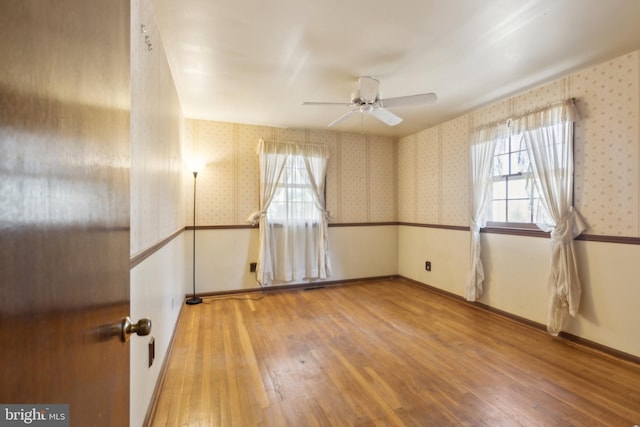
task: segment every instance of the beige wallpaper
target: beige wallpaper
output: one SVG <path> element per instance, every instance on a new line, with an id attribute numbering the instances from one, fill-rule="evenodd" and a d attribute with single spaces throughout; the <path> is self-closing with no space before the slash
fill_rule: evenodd
<path id="1" fill-rule="evenodd" d="M 131 222 L 130 255 L 134 256 L 169 236 L 184 226 L 183 171 L 181 144 L 183 129 L 182 113 L 156 23 L 156 19 L 150 0 L 140 0 L 132 5 L 131 52 L 131 201 Z M 150 50 L 147 41 L 152 45 Z"/>
<path id="2" fill-rule="evenodd" d="M 398 194 L 397 198 L 398 204 L 398 220 L 404 222 L 417 222 L 417 214 L 416 210 L 417 204 L 416 171 L 418 167 L 416 159 L 416 152 L 418 133 L 401 139 L 398 145 Z"/>
<path id="3" fill-rule="evenodd" d="M 440 222 L 441 214 L 441 192 L 440 192 L 442 173 L 440 167 L 442 163 L 442 152 L 440 144 L 440 128 L 435 127 L 421 132 L 416 135 L 415 156 L 416 165 L 414 168 L 414 174 L 413 178 L 415 182 L 416 194 L 415 210 L 416 222 L 431 224 L 436 224 Z"/>
<path id="4" fill-rule="evenodd" d="M 589 233 L 603 235 L 640 236 L 640 194 L 640 135 L 639 124 L 640 84 L 639 51 L 632 53 L 575 74 L 570 79 L 571 95 L 576 97 L 582 118 L 576 125 L 576 147 L 575 151 L 576 169 L 575 203 L 589 223 Z"/>
<path id="5" fill-rule="evenodd" d="M 581 116 L 575 127 L 575 205 L 585 218 L 589 226 L 587 234 L 640 237 L 640 51 L 632 53 L 581 71 L 505 100 L 493 104 L 432 128 L 400 139 L 398 143 L 398 221 L 450 225 L 468 225 L 469 207 L 468 149 L 470 128 L 498 121 L 568 97 L 574 97 Z"/>
<path id="6" fill-rule="evenodd" d="M 575 204 L 588 222 L 588 234 L 638 237 L 640 233 L 640 65 L 639 52 L 633 52 L 474 111 L 452 120 L 397 140 L 385 137 L 314 130 L 294 130 L 226 123 L 188 120 L 186 125 L 187 147 L 201 154 L 211 162 L 198 178 L 198 225 L 245 225 L 247 216 L 258 207 L 258 162 L 255 150 L 259 137 L 328 144 L 330 150 L 327 184 L 327 203 L 334 223 L 401 221 L 415 223 L 467 226 L 469 213 L 469 168 L 468 147 L 471 128 L 501 120 L 567 97 L 575 97 L 581 117 L 576 125 L 575 148 Z M 191 201 L 189 195 L 185 200 L 188 225 L 191 221 Z M 191 192 L 192 181 L 187 180 L 187 195 Z"/>
<path id="7" fill-rule="evenodd" d="M 208 162 L 207 166 L 197 177 L 197 225 L 244 225 L 249 215 L 259 208 L 259 166 L 256 151 L 258 140 L 262 138 L 276 140 L 326 144 L 330 151 L 327 174 L 327 205 L 333 223 L 393 222 L 397 220 L 396 207 L 396 139 L 386 137 L 341 133 L 330 131 L 286 129 L 198 120 L 186 120 L 186 151 L 196 153 Z M 187 225 L 192 223 L 193 208 L 192 203 L 193 181 L 188 179 L 186 191 L 188 195 L 185 208 Z"/>
<path id="8" fill-rule="evenodd" d="M 470 180 L 469 171 L 468 142 L 470 138 L 469 131 L 469 116 L 464 116 L 445 123 L 441 126 L 442 172 L 440 186 L 442 190 L 440 219 L 441 223 L 458 226 L 465 226 L 469 224 L 470 200 L 469 184 Z"/>
<path id="9" fill-rule="evenodd" d="M 397 205 L 396 196 L 397 192 L 396 173 L 396 142 L 391 143 L 389 139 L 385 137 L 377 137 L 369 136 L 366 141 L 368 166 L 367 167 L 367 180 L 368 184 L 367 193 L 369 197 L 367 207 L 368 209 L 366 222 L 382 222 L 397 221 Z"/>
<path id="10" fill-rule="evenodd" d="M 413 223 L 464 226 L 468 224 L 468 205 L 469 195 L 468 191 L 469 171 L 468 155 L 469 121 L 468 117 L 464 116 L 404 138 L 400 139 L 398 150 L 399 187 L 398 200 L 399 221 Z"/>

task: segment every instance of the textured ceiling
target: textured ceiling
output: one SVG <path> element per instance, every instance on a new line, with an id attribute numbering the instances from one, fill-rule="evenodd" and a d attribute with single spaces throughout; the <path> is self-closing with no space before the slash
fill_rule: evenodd
<path id="1" fill-rule="evenodd" d="M 294 128 L 324 129 L 332 121 L 349 110 L 344 106 L 302 106 L 303 101 L 349 102 L 351 93 L 357 89 L 359 76 L 374 76 L 380 80 L 380 96 L 385 98 L 435 91 L 440 99 L 433 105 L 398 107 L 390 110 L 405 120 L 392 128 L 369 116 L 355 115 L 333 128 L 339 131 L 404 136 L 432 126 L 470 110 L 594 64 L 640 48 L 640 0 L 626 0 L 383 0 L 153 0 L 163 41 L 185 116 L 190 118 Z"/>

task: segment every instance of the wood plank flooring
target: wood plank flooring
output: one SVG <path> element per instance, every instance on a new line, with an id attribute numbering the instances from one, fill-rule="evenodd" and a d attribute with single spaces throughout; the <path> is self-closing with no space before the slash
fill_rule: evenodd
<path id="1" fill-rule="evenodd" d="M 174 346 L 151 426 L 632 426 L 640 423 L 640 366 L 589 350 L 524 325 L 401 280 L 349 284 L 308 291 L 300 290 L 244 295 L 234 299 L 206 299 L 203 305 L 184 307 L 178 324 Z"/>

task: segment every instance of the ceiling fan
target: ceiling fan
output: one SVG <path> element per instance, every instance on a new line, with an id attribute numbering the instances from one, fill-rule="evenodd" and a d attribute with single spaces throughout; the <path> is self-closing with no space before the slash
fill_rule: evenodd
<path id="1" fill-rule="evenodd" d="M 405 96 L 382 99 L 379 96 L 379 80 L 369 76 L 363 76 L 359 78 L 359 89 L 351 94 L 351 103 L 319 102 L 304 102 L 303 105 L 310 106 L 326 106 L 341 105 L 351 107 L 351 110 L 335 120 L 328 125 L 330 127 L 337 125 L 356 113 L 369 114 L 390 126 L 394 126 L 402 122 L 403 119 L 386 109 L 395 107 L 434 103 L 438 99 L 435 93 L 420 94 Z"/>

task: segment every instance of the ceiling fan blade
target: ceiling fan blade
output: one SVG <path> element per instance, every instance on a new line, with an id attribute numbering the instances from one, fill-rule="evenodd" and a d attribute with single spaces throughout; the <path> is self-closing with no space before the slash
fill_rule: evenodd
<path id="1" fill-rule="evenodd" d="M 302 105 L 305 106 L 351 106 L 354 104 L 350 102 L 303 102 Z"/>
<path id="2" fill-rule="evenodd" d="M 388 98 L 380 100 L 381 105 L 387 108 L 391 107 L 408 106 L 410 105 L 427 104 L 433 103 L 437 101 L 437 95 L 434 93 L 428 93 L 422 94 Z"/>
<path id="3" fill-rule="evenodd" d="M 373 109 L 368 112 L 378 119 L 390 126 L 394 126 L 402 122 L 402 118 L 399 117 L 384 108 L 379 107 Z"/>
<path id="4" fill-rule="evenodd" d="M 346 113 L 340 117 L 329 124 L 328 127 L 332 127 L 344 121 L 352 115 L 361 111 L 357 108 Z"/>
<path id="5" fill-rule="evenodd" d="M 360 100 L 364 103 L 372 103 L 376 101 L 378 96 L 378 91 L 380 82 L 376 79 L 372 77 L 367 76 L 359 77 L 359 87 L 360 85 L 359 94 Z"/>

